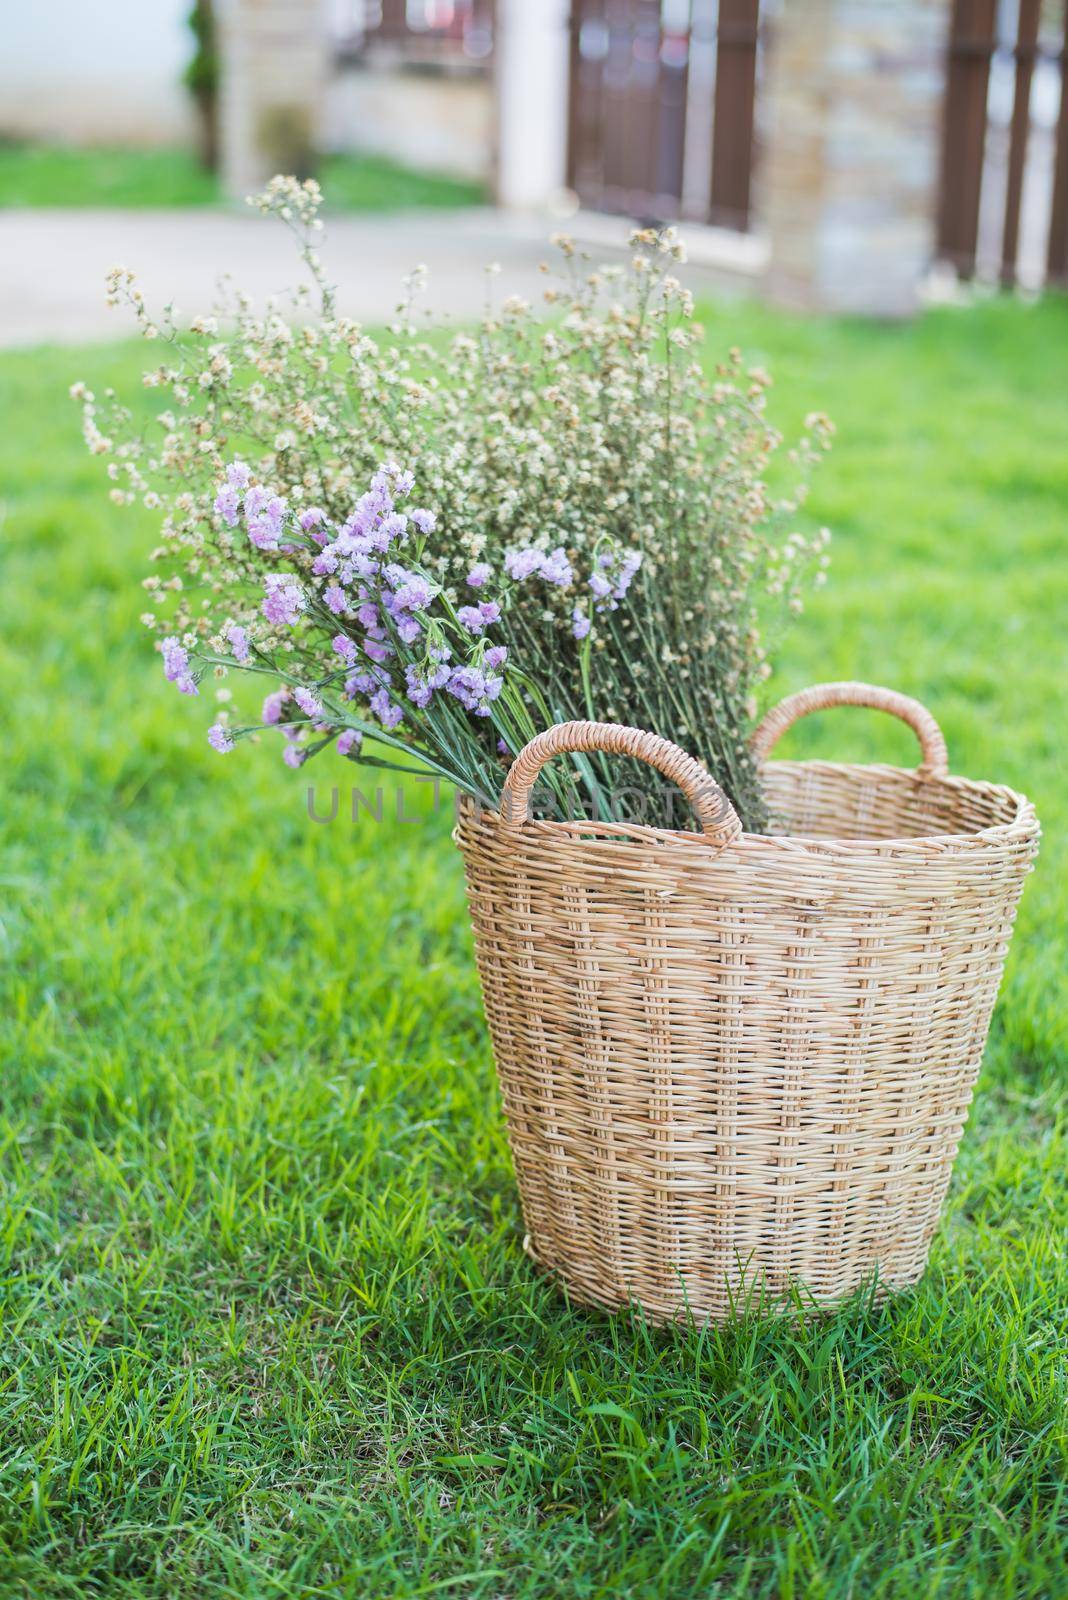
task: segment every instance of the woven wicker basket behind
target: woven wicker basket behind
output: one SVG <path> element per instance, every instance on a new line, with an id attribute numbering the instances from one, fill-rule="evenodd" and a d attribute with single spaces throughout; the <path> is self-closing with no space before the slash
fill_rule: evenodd
<path id="1" fill-rule="evenodd" d="M 947 776 L 942 734 L 923 707 L 890 692 L 847 683 L 806 691 L 770 713 L 754 737 L 761 758 L 796 716 L 829 704 L 874 704 L 905 718 L 919 733 L 924 759 L 917 771 L 811 762 L 767 764 L 762 773 L 779 834 L 750 836 L 701 766 L 662 739 L 614 726 L 579 722 L 550 729 L 527 745 L 509 773 L 500 814 L 464 807 L 456 836 L 464 854 L 477 955 L 531 1252 L 579 1298 L 608 1307 L 638 1302 L 652 1318 L 722 1317 L 754 1290 L 775 1298 L 796 1284 L 818 1301 L 834 1301 L 876 1276 L 881 1290 L 909 1285 L 922 1274 L 974 1085 L 1021 888 L 1037 847 L 1038 825 L 1031 804 L 1007 788 Z M 689 798 L 704 835 L 631 826 L 526 820 L 531 786 L 547 758 L 588 748 L 645 758 Z"/>

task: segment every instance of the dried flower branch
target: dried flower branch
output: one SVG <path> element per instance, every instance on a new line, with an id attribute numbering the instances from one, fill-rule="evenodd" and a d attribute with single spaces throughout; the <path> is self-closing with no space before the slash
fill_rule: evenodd
<path id="1" fill-rule="evenodd" d="M 629 264 L 592 270 L 568 238 L 557 238 L 564 273 L 546 289 L 547 321 L 512 296 L 470 333 L 419 332 L 416 309 L 423 270 L 406 281 L 393 325 L 378 339 L 341 314 L 318 255 L 317 185 L 277 177 L 255 204 L 293 229 L 307 276 L 286 311 L 274 301 L 258 312 L 241 293 L 182 332 L 169 311 L 154 322 L 129 272 L 110 274 L 109 297 L 132 307 L 144 336 L 165 346 L 165 358 L 143 381 L 168 396 L 147 436 L 111 395 L 103 407 L 79 384 L 87 446 L 107 459 L 115 503 L 142 502 L 164 513 L 144 623 L 160 633 L 165 671 L 181 690 L 195 692 L 206 671 L 268 673 L 279 684 L 256 719 L 241 725 L 227 706 L 208 734 L 222 752 L 254 727 L 281 726 L 286 760 L 297 765 L 333 741 L 354 760 L 382 761 L 363 740 L 416 755 L 473 793 L 495 800 L 503 758 L 548 722 L 579 716 L 627 722 L 663 733 L 699 755 L 752 829 L 765 821 L 748 740 L 758 687 L 770 671 L 761 637 L 771 609 L 796 616 L 807 581 L 822 581 L 827 536 L 791 529 L 812 463 L 830 446 L 831 425 L 814 413 L 791 457 L 799 479 L 790 495 L 774 500 L 764 478 L 781 440 L 765 419 L 768 379 L 732 350 L 709 381 L 696 357 L 692 299 L 673 274 L 683 248 L 672 232 L 637 231 Z M 551 778 L 554 803 L 597 809 L 610 779 L 597 757 Z M 636 766 L 632 785 L 640 791 L 656 780 Z M 421 506 L 406 510 L 415 482 Z"/>

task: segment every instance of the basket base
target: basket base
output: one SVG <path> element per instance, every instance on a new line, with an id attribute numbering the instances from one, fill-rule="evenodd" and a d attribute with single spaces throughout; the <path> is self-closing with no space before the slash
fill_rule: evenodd
<path id="1" fill-rule="evenodd" d="M 721 1295 L 709 1297 L 707 1284 L 697 1299 L 687 1293 L 685 1284 L 680 1282 L 678 1296 L 672 1300 L 651 1300 L 640 1295 L 608 1297 L 570 1268 L 563 1268 L 540 1254 L 530 1232 L 523 1234 L 522 1249 L 540 1273 L 551 1279 L 571 1303 L 609 1315 L 636 1311 L 655 1326 L 724 1324 L 754 1318 L 781 1318 L 791 1316 L 830 1316 L 847 1304 L 863 1302 L 876 1307 L 917 1286 L 926 1271 L 927 1258 L 913 1270 L 890 1281 L 875 1272 L 834 1294 L 816 1294 L 800 1280 L 775 1291 L 767 1286 L 766 1275 L 759 1271 L 746 1273 L 741 1262 L 736 1278 L 724 1282 Z"/>

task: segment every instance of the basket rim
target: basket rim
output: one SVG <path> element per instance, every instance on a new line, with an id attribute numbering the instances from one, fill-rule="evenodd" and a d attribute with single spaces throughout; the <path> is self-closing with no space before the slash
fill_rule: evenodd
<path id="1" fill-rule="evenodd" d="M 1010 819 L 971 831 L 886 837 L 850 838 L 793 833 L 779 834 L 743 832 L 732 844 L 715 846 L 700 832 L 609 821 L 534 819 L 525 821 L 519 829 L 505 822 L 499 811 L 480 806 L 469 795 L 462 796 L 462 809 L 488 819 L 513 837 L 563 843 L 580 843 L 584 832 L 594 828 L 600 837 L 630 838 L 637 842 L 675 843 L 708 848 L 713 858 L 726 853 L 766 851 L 787 855 L 801 849 L 825 856 L 837 854 L 849 857 L 951 852 L 954 847 L 972 849 L 977 845 L 1007 843 L 1011 839 L 1038 838 L 1040 830 L 1036 809 L 1027 796 L 1009 786 L 952 774 L 936 775 L 917 769 L 878 763 L 855 763 L 812 759 L 762 762 L 759 770 L 783 769 L 862 773 L 910 780 L 913 784 L 967 792 L 979 792 L 1014 802 L 1015 814 Z"/>

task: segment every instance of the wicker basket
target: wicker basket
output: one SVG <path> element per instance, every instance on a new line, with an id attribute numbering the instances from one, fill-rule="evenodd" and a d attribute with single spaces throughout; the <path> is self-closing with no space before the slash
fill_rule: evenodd
<path id="1" fill-rule="evenodd" d="M 830 684 L 790 697 L 766 717 L 753 738 L 760 759 L 798 716 L 832 705 L 857 704 L 892 711 L 916 730 L 924 759 L 916 770 L 817 762 L 773 763 L 761 769 L 776 833 L 745 835 L 732 808 L 699 764 L 667 741 L 628 728 L 580 721 L 548 729 L 529 743 L 510 769 L 499 814 L 465 805 L 458 820 L 486 1012 L 492 1035 L 531 1254 L 580 1299 L 611 1308 L 638 1302 L 653 1319 L 725 1316 L 757 1287 L 766 1303 L 794 1286 L 827 1303 L 874 1279 L 878 1293 L 912 1284 L 922 1274 L 972 1093 L 1019 897 L 1037 847 L 1038 825 L 1031 803 L 1008 788 L 947 776 L 945 741 L 931 715 L 909 698 L 859 684 Z M 548 758 L 588 749 L 645 759 L 687 796 L 704 834 L 620 824 L 526 820 L 531 787 Z"/>

